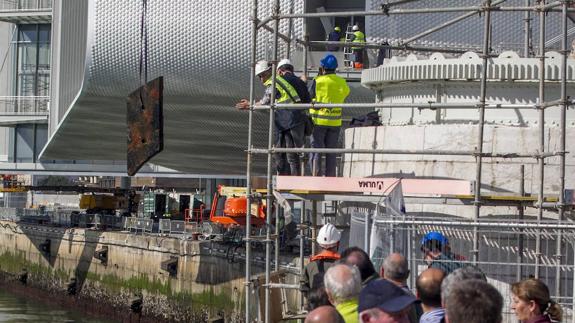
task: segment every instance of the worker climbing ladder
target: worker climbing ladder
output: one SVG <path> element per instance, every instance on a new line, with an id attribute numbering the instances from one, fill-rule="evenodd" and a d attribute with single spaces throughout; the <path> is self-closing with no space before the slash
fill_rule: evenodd
<path id="1" fill-rule="evenodd" d="M 344 66 L 347 68 L 352 68 L 353 66 L 353 51 L 351 47 L 344 46 Z M 354 32 L 352 29 L 354 27 L 351 25 L 347 25 L 345 36 L 345 42 L 348 43 L 352 41 L 353 40 Z"/>

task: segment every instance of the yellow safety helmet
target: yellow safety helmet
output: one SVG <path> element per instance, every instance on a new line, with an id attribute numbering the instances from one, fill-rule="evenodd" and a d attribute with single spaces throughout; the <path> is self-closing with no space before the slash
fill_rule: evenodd
<path id="1" fill-rule="evenodd" d="M 338 26 L 337 25 L 334 29 L 335 31 L 340 32 L 341 30 L 342 29 Z"/>

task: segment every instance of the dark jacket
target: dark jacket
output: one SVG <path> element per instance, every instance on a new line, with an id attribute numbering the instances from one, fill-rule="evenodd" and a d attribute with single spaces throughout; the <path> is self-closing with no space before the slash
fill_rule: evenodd
<path id="1" fill-rule="evenodd" d="M 423 313 L 423 310 L 420 302 L 418 301 L 411 305 L 408 312 L 408 316 L 410 323 L 419 323 L 421 317 Z M 407 285 L 405 285 L 401 287 L 405 292 L 411 296 L 416 297 Z"/>
<path id="2" fill-rule="evenodd" d="M 379 279 L 381 279 L 380 278 L 379 274 L 375 273 L 373 274 L 365 279 L 366 280 L 362 281 L 362 288 L 364 287 L 372 281 Z"/>
<path id="3" fill-rule="evenodd" d="M 436 268 L 442 270 L 447 275 L 456 270 L 457 269 L 465 267 L 466 265 L 458 261 L 454 254 L 449 252 L 445 252 L 434 258 L 432 262 L 429 266 L 429 268 Z"/>
<path id="4" fill-rule="evenodd" d="M 304 292 L 306 293 L 310 290 L 322 285 L 323 285 L 323 278 L 325 273 L 334 263 L 340 259 L 339 254 L 326 250 L 325 250 L 320 253 L 316 255 L 311 258 L 311 262 L 305 267 L 304 274 L 301 278 L 302 287 Z"/>
<path id="5" fill-rule="evenodd" d="M 330 32 L 327 38 L 328 41 L 339 42 L 341 38 L 340 32 L 338 32 L 334 30 L 335 31 Z M 327 47 L 328 52 L 329 51 L 337 51 L 339 50 L 339 46 L 329 45 Z"/>
<path id="6" fill-rule="evenodd" d="M 340 37 L 340 32 L 333 30 L 335 31 L 330 32 L 328 36 L 328 41 L 340 41 L 341 35 Z"/>
<path id="7" fill-rule="evenodd" d="M 305 121 L 305 111 L 300 109 L 301 110 L 289 109 L 277 109 L 275 115 L 275 126 L 278 131 L 284 131 L 295 127 L 301 124 Z M 291 73 L 286 73 L 283 77 L 289 84 L 293 86 L 297 93 L 300 99 L 300 103 L 310 103 L 311 101 L 309 92 L 305 83 L 298 77 Z"/>

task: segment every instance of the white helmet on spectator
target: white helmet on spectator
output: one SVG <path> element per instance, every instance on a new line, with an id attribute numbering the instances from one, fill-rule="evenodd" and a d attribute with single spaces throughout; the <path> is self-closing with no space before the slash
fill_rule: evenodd
<path id="1" fill-rule="evenodd" d="M 339 242 L 341 238 L 341 234 L 332 223 L 328 223 L 320 229 L 316 239 L 317 243 L 323 248 L 331 248 L 336 246 Z"/>
<path id="2" fill-rule="evenodd" d="M 271 69 L 271 67 L 267 61 L 265 60 L 260 60 L 262 61 L 258 61 L 255 66 L 255 75 L 258 76 L 263 73 Z"/>

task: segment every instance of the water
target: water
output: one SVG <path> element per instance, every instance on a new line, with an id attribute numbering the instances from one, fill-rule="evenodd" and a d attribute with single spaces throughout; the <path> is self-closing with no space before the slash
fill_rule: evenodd
<path id="1" fill-rule="evenodd" d="M 27 299 L 17 295 L 12 294 L 0 288 L 0 322 L 20 323 L 21 322 L 75 322 L 98 323 L 111 323 L 112 321 L 90 318 L 87 317 L 81 313 L 75 312 L 52 305 L 44 304 L 34 300 Z"/>

